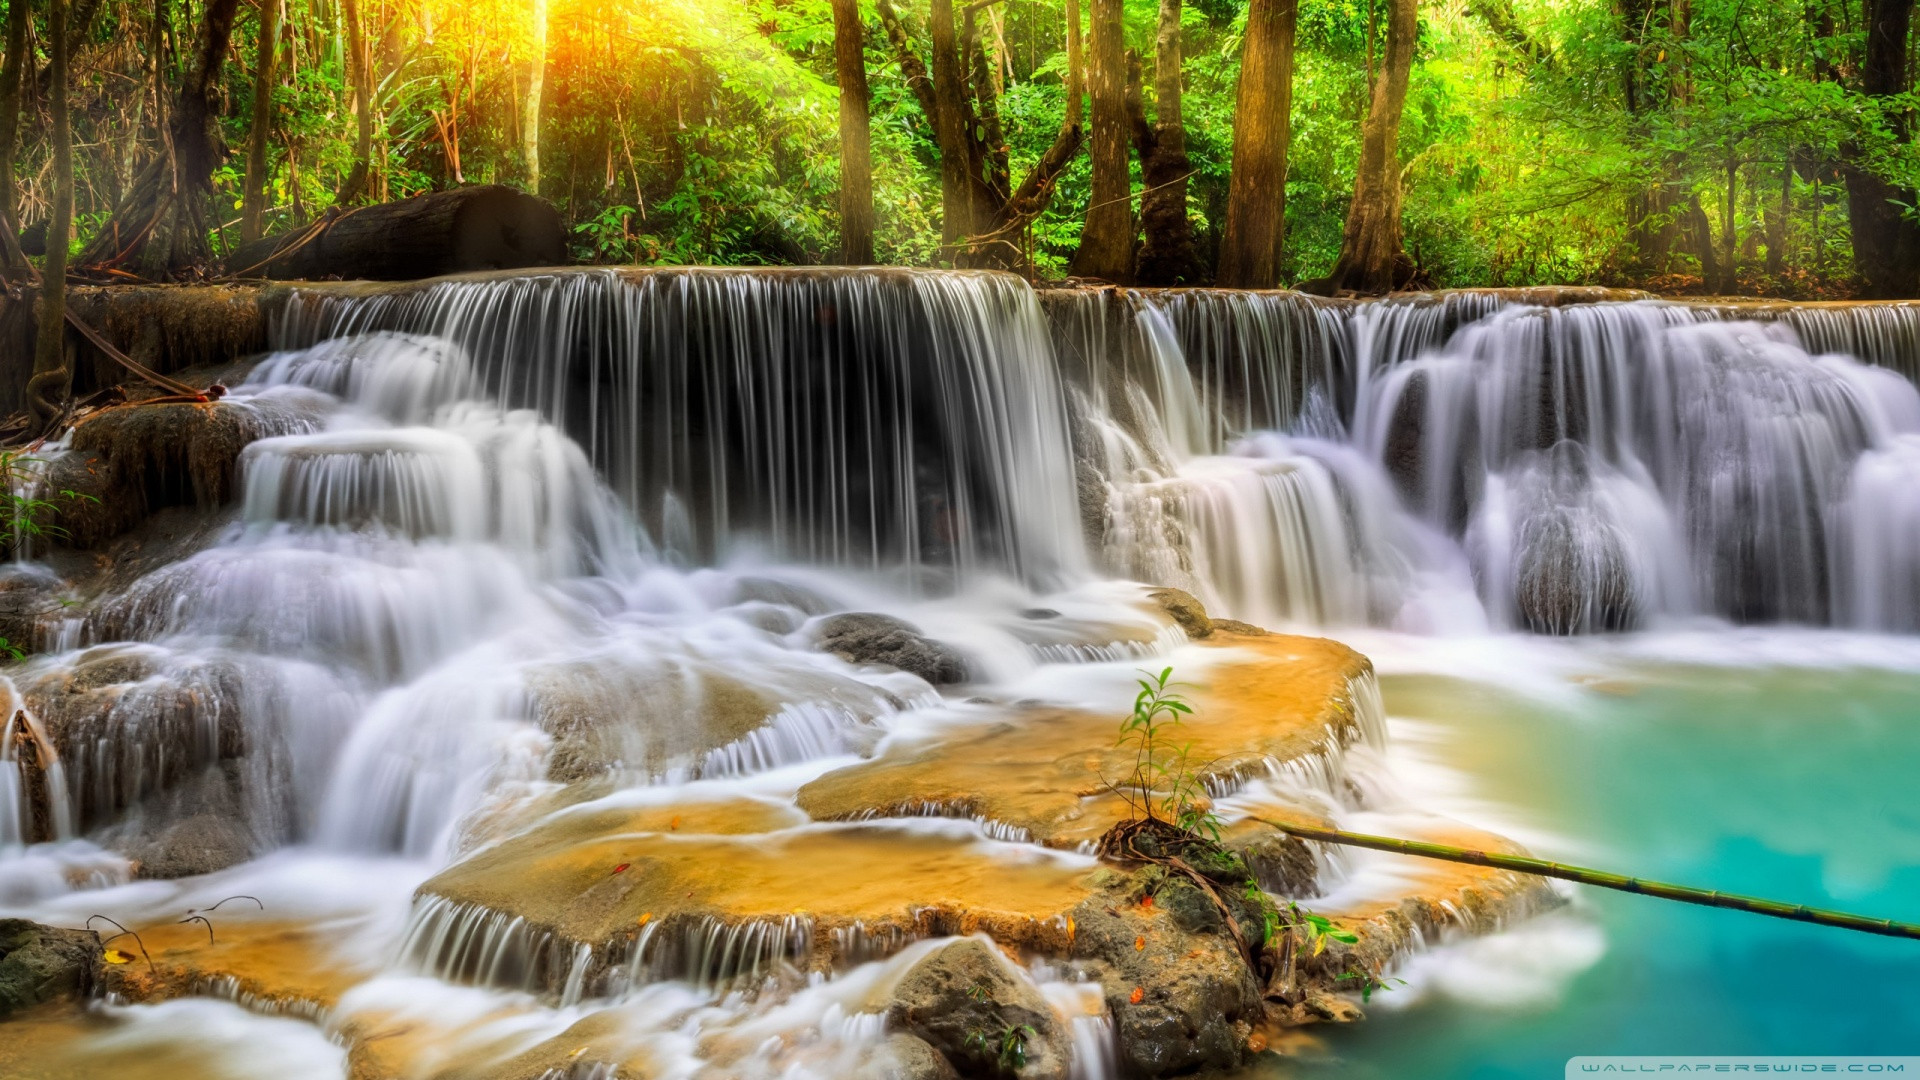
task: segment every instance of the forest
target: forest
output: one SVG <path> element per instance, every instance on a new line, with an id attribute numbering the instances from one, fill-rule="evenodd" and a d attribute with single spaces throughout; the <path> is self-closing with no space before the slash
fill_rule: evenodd
<path id="1" fill-rule="evenodd" d="M 59 264 L 76 281 L 188 280 L 245 272 L 227 258 L 250 239 L 299 230 L 362 206 L 478 183 L 537 193 L 561 212 L 572 260 L 597 263 L 983 266 L 1145 285 L 1286 286 L 1327 293 L 1572 283 L 1804 299 L 1920 296 L 1920 152 L 1916 152 L 1912 0 L 507 0 L 10 0 L 0 87 L 0 199 L 10 276 L 23 281 Z"/>

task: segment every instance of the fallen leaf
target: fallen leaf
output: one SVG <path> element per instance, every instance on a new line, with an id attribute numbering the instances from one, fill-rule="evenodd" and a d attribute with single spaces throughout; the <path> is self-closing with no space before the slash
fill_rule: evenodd
<path id="1" fill-rule="evenodd" d="M 1154 906 L 1154 898 L 1152 894 L 1148 894 L 1142 899 L 1141 906 L 1150 912 Z"/>
<path id="2" fill-rule="evenodd" d="M 1075 920 L 1069 916 L 1066 921 L 1066 927 L 1069 945 L 1073 943 L 1076 932 L 1076 927 Z"/>
<path id="3" fill-rule="evenodd" d="M 628 869 L 630 865 L 629 863 L 622 863 L 615 867 L 612 872 L 614 874 L 618 874 L 622 873 Z"/>
<path id="4" fill-rule="evenodd" d="M 1140 1004 L 1144 997 L 1144 991 L 1143 987 L 1135 987 L 1132 992 L 1129 999 L 1132 1004 Z"/>
<path id="5" fill-rule="evenodd" d="M 636 921 L 636 925 L 642 927 L 646 926 L 651 921 L 652 917 L 651 912 L 647 912 L 638 917 Z"/>
<path id="6" fill-rule="evenodd" d="M 106 963 L 119 965 L 132 962 L 135 958 L 132 954 L 118 949 L 107 949 L 103 955 Z"/>
<path id="7" fill-rule="evenodd" d="M 678 814 L 670 820 L 670 830 L 677 830 L 681 823 L 682 818 Z"/>
<path id="8" fill-rule="evenodd" d="M 1250 1052 L 1257 1054 L 1265 1050 L 1268 1044 L 1266 1036 L 1262 1032 L 1256 1031 L 1249 1036 L 1247 1045 Z"/>
<path id="9" fill-rule="evenodd" d="M 1135 945 L 1136 951 L 1140 951 L 1144 950 L 1145 941 L 1144 936 L 1136 937 L 1136 941 Z"/>

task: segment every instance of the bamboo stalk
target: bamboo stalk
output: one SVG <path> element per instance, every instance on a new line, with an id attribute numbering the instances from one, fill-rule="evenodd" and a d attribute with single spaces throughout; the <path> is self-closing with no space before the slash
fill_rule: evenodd
<path id="1" fill-rule="evenodd" d="M 1885 936 L 1920 939 L 1920 925 L 1873 918 L 1842 912 L 1647 880 L 1521 856 L 1473 850 L 1453 846 L 1298 825 L 1257 817 L 1253 819 L 1302 839 L 1472 865 L 1484 866 L 1705 906 L 1717 907 Z"/>

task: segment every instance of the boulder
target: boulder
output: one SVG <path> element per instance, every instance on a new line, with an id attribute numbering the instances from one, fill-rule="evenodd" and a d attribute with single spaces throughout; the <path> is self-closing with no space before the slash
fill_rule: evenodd
<path id="1" fill-rule="evenodd" d="M 103 953 L 99 936 L 92 931 L 59 929 L 19 919 L 0 919 L 0 1021 L 30 1007 L 58 999 L 79 999 L 90 995 L 99 983 Z"/>
<path id="2" fill-rule="evenodd" d="M 1112 875 L 1102 893 L 1077 908 L 1073 956 L 1084 959 L 1103 986 L 1115 1029 L 1120 1071 L 1127 1076 L 1156 1077 L 1241 1068 L 1252 1054 L 1250 1039 L 1265 1017 L 1261 986 L 1239 953 L 1217 907 L 1190 881 L 1151 865 L 1130 875 Z M 1236 920 L 1257 939 L 1260 931 L 1243 910 Z M 1221 888 L 1223 898 L 1234 898 L 1230 889 Z"/>
<path id="3" fill-rule="evenodd" d="M 886 665 L 914 674 L 937 686 L 965 682 L 969 677 L 968 665 L 963 655 L 950 646 L 927 637 L 916 627 L 901 619 L 877 613 L 845 613 L 824 618 L 815 628 L 816 639 L 820 648 L 852 663 Z"/>
<path id="4" fill-rule="evenodd" d="M 952 1064 L 937 1050 L 922 1038 L 903 1032 L 896 1032 L 889 1035 L 876 1050 L 860 1075 L 860 1080 L 959 1080 L 959 1075 Z"/>
<path id="5" fill-rule="evenodd" d="M 1190 593 L 1176 588 L 1157 588 L 1150 591 L 1148 595 L 1190 638 L 1199 639 L 1207 637 L 1213 631 L 1213 623 L 1200 601 Z"/>
<path id="6" fill-rule="evenodd" d="M 924 1041 L 965 1077 L 1066 1078 L 1071 1055 L 1070 1036 L 1031 981 L 1014 972 L 992 944 L 971 937 L 953 943 L 915 964 L 896 985 L 886 1014 L 890 1025 Z"/>

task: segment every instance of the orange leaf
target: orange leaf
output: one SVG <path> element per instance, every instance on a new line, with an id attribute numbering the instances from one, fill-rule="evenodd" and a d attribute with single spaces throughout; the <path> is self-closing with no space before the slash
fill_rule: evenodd
<path id="1" fill-rule="evenodd" d="M 642 927 L 646 926 L 651 920 L 652 916 L 651 912 L 647 912 L 638 917 L 636 921 L 636 925 Z"/>
<path id="2" fill-rule="evenodd" d="M 1130 995 L 1129 1000 L 1132 1004 L 1140 1004 L 1144 997 L 1144 989 L 1141 987 L 1135 987 Z"/>
<path id="3" fill-rule="evenodd" d="M 1142 899 L 1141 904 L 1143 908 L 1151 911 L 1154 905 L 1154 899 L 1153 895 L 1149 894 Z"/>
<path id="4" fill-rule="evenodd" d="M 618 874 L 622 873 L 628 869 L 630 865 L 629 863 L 622 863 L 615 867 L 612 872 L 614 874 Z"/>
<path id="5" fill-rule="evenodd" d="M 1138 951 L 1144 950 L 1145 941 L 1143 936 L 1136 938 L 1135 949 Z"/>
<path id="6" fill-rule="evenodd" d="M 678 830 L 682 820 L 680 815 L 675 815 L 670 822 L 670 830 Z"/>
<path id="7" fill-rule="evenodd" d="M 1265 1050 L 1268 1044 L 1267 1038 L 1262 1032 L 1254 1031 L 1249 1037 L 1247 1045 L 1250 1052 L 1257 1054 Z"/>

